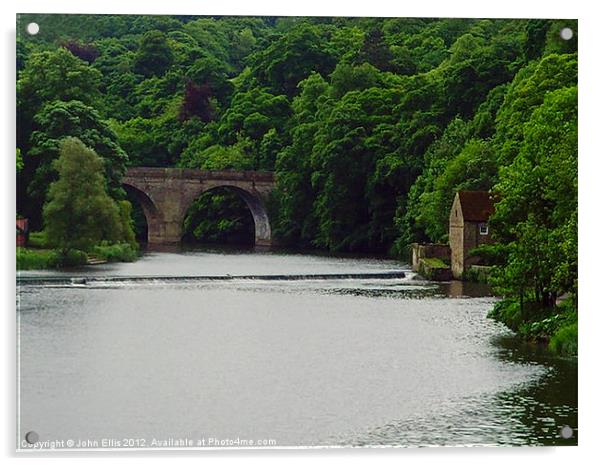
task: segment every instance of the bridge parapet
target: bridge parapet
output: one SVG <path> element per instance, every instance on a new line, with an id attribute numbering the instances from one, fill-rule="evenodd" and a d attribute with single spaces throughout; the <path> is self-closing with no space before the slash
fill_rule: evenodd
<path id="1" fill-rule="evenodd" d="M 129 167 L 124 176 L 127 178 L 163 178 L 182 179 L 205 180 L 225 180 L 248 181 L 275 182 L 275 176 L 273 172 L 261 171 L 218 170 L 206 170 L 183 168 L 142 167 Z"/>

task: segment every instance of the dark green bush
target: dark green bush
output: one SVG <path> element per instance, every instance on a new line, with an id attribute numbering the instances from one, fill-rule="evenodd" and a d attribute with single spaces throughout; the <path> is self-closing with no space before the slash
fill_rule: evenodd
<path id="1" fill-rule="evenodd" d="M 93 253 L 110 262 L 133 262 L 138 256 L 138 249 L 130 243 L 126 243 L 108 244 L 106 241 L 93 248 Z"/>
<path id="2" fill-rule="evenodd" d="M 85 252 L 78 250 L 73 249 L 66 252 L 56 251 L 49 261 L 49 267 L 54 268 L 72 267 L 86 264 L 88 260 L 88 256 Z"/>
<path id="3" fill-rule="evenodd" d="M 50 250 L 38 250 L 18 247 L 16 253 L 16 266 L 17 270 L 36 270 L 49 268 L 52 260 L 55 256 L 55 252 Z"/>
<path id="4" fill-rule="evenodd" d="M 577 355 L 578 349 L 578 323 L 571 323 L 573 324 L 566 325 L 560 328 L 551 338 L 549 344 L 549 348 L 556 353 L 566 355 Z"/>
<path id="5" fill-rule="evenodd" d="M 463 280 L 472 282 L 483 283 L 488 283 L 488 279 L 490 274 L 490 269 L 483 267 L 479 267 L 471 266 L 464 272 L 462 276 Z"/>
<path id="6" fill-rule="evenodd" d="M 469 256 L 472 257 L 478 256 L 480 259 L 479 265 L 503 265 L 507 255 L 507 246 L 498 243 L 496 244 L 483 244 L 469 251 Z"/>
<path id="7" fill-rule="evenodd" d="M 523 315 L 518 301 L 511 299 L 505 299 L 496 303 L 493 309 L 489 312 L 488 317 L 503 323 L 511 329 L 517 331 L 523 320 Z"/>
<path id="8" fill-rule="evenodd" d="M 577 355 L 577 312 L 573 299 L 569 298 L 561 304 L 550 309 L 543 309 L 533 302 L 525 302 L 522 309 L 517 299 L 505 299 L 498 302 L 487 316 L 503 323 L 522 337 L 529 340 L 547 341 L 549 350 L 564 355 Z"/>
<path id="9" fill-rule="evenodd" d="M 40 231 L 38 232 L 30 232 L 28 240 L 28 246 L 34 248 L 50 248 L 44 231 Z"/>

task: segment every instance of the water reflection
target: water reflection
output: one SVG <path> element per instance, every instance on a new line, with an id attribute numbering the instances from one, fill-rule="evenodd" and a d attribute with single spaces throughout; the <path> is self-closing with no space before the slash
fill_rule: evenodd
<path id="1" fill-rule="evenodd" d="M 533 348 L 527 348 L 513 336 L 507 336 L 496 340 L 501 349 L 499 356 L 501 360 L 531 365 L 536 361 L 544 364 L 545 372 L 540 378 L 519 385 L 515 388 L 491 394 L 441 401 L 432 412 L 397 420 L 347 439 L 344 443 L 358 446 L 376 445 L 425 446 L 441 445 L 490 446 L 564 446 L 573 446 L 578 444 L 577 388 L 577 364 L 575 360 L 554 358 L 542 351 L 539 358 L 533 352 Z M 563 426 L 571 427 L 573 434 L 571 438 L 564 438 L 559 434 Z"/>
<path id="2" fill-rule="evenodd" d="M 476 283 L 453 280 L 452 281 L 440 284 L 440 288 L 446 296 L 455 298 L 466 297 L 487 297 L 493 295 L 490 286 L 484 283 Z"/>

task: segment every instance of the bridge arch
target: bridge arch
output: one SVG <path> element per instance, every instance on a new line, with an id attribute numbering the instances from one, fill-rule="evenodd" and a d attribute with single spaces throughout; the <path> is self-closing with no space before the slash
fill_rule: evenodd
<path id="1" fill-rule="evenodd" d="M 127 193 L 139 203 L 142 208 L 147 224 L 147 242 L 149 243 L 153 242 L 153 239 L 160 235 L 161 213 L 150 196 L 142 190 L 132 184 L 124 183 L 123 186 Z"/>
<path id="2" fill-rule="evenodd" d="M 188 199 L 186 203 L 183 207 L 184 214 L 182 220 L 183 223 L 186 213 L 196 199 L 201 195 L 215 190 L 226 189 L 236 194 L 244 201 L 252 216 L 254 224 L 255 246 L 267 246 L 271 245 L 271 229 L 270 222 L 264 199 L 256 192 L 242 188 L 232 183 L 224 182 L 226 183 L 213 183 L 210 187 L 200 190 L 192 199 Z"/>

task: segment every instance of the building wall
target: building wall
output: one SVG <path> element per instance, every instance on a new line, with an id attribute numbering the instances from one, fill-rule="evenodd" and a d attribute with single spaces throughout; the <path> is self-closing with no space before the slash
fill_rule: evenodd
<path id="1" fill-rule="evenodd" d="M 447 262 L 450 258 L 450 247 L 445 244 L 426 244 L 412 243 L 412 270 L 416 272 L 419 270 L 420 260 L 424 258 L 438 258 Z"/>
<path id="2" fill-rule="evenodd" d="M 469 257 L 470 251 L 476 247 L 477 247 L 479 239 L 478 223 L 472 222 L 465 222 L 464 227 L 464 232 L 463 253 L 464 257 L 463 272 L 468 268 L 468 266 L 475 262 L 475 258 Z"/>
<path id="3" fill-rule="evenodd" d="M 480 259 L 478 256 L 469 257 L 470 251 L 475 248 L 483 244 L 492 244 L 491 234 L 483 235 L 480 234 L 480 226 L 482 222 L 465 222 L 464 227 L 464 271 L 468 269 L 469 266 L 479 263 Z"/>
<path id="4" fill-rule="evenodd" d="M 450 212 L 449 229 L 449 242 L 451 250 L 451 264 L 452 274 L 454 278 L 461 278 L 464 268 L 464 222 L 460 206 L 458 194 L 457 193 Z"/>

